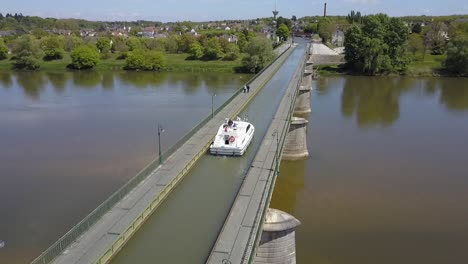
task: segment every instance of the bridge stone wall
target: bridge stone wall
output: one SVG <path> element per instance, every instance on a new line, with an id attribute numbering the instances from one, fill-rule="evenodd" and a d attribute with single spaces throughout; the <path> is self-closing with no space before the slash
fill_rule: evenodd
<path id="1" fill-rule="evenodd" d="M 296 263 L 295 236 L 295 228 L 300 225 L 300 221 L 291 215 L 280 210 L 269 208 L 265 217 L 265 221 L 263 226 L 263 230 L 260 242 L 256 252 L 254 263 L 257 264 L 273 263 L 292 264 Z"/>
<path id="2" fill-rule="evenodd" d="M 291 124 L 287 135 L 282 157 L 283 160 L 299 160 L 307 158 L 309 154 L 307 147 L 307 134 L 306 130 L 308 121 L 306 119 L 298 117 L 292 117 Z"/>

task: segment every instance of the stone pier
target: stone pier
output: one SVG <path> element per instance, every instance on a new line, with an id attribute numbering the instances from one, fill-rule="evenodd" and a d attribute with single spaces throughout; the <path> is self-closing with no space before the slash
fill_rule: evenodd
<path id="1" fill-rule="evenodd" d="M 295 235 L 295 228 L 300 225 L 300 221 L 291 215 L 280 210 L 269 208 L 265 217 L 265 221 L 263 226 L 263 230 L 260 242 L 256 252 L 254 263 L 257 264 L 277 263 L 288 264 L 296 264 Z"/>
<path id="2" fill-rule="evenodd" d="M 306 127 L 308 122 L 306 119 L 298 117 L 292 117 L 292 118 L 288 134 L 287 135 L 282 157 L 283 160 L 297 160 L 306 159 L 309 155 L 307 147 L 307 140 L 306 142 L 307 136 Z"/>

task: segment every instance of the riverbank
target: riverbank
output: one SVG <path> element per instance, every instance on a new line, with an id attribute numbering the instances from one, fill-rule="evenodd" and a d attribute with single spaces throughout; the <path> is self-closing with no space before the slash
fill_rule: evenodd
<path id="1" fill-rule="evenodd" d="M 235 73 L 237 69 L 241 67 L 241 60 L 240 58 L 234 61 L 224 61 L 220 60 L 214 61 L 186 60 L 189 54 L 165 54 L 167 62 L 167 65 L 165 71 L 178 72 L 214 72 Z M 37 71 L 49 71 L 58 72 L 73 71 L 67 68 L 67 65 L 71 63 L 71 59 L 69 53 L 66 53 L 63 59 L 52 61 L 41 61 L 41 67 Z M 125 60 L 117 60 L 117 54 L 110 54 L 110 57 L 106 59 L 101 59 L 100 63 L 93 69 L 97 71 L 111 71 L 122 70 L 125 64 Z M 12 66 L 12 60 L 7 59 L 0 61 L 0 70 L 15 70 Z"/>
<path id="2" fill-rule="evenodd" d="M 454 74 L 445 70 L 443 66 L 443 62 L 446 58 L 446 55 L 433 55 L 427 54 L 424 59 L 420 56 L 418 56 L 409 64 L 406 72 L 398 73 L 393 73 L 383 74 L 381 75 L 396 76 L 401 76 L 424 77 L 440 76 L 451 77 L 467 77 Z M 318 67 L 318 76 L 325 76 L 348 75 L 365 75 L 345 68 L 344 65 L 322 65 Z"/>

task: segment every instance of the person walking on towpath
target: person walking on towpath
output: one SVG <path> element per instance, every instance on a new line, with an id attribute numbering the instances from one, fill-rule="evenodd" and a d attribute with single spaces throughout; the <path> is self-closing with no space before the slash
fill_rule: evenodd
<path id="1" fill-rule="evenodd" d="M 247 87 L 245 84 L 243 88 L 243 93 L 246 93 L 247 91 Z"/>
<path id="2" fill-rule="evenodd" d="M 248 94 L 250 90 L 250 86 L 248 85 L 246 86 L 247 90 L 247 92 Z"/>

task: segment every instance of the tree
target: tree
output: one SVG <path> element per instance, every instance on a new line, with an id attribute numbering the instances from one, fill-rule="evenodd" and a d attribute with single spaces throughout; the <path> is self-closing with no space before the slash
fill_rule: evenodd
<path id="1" fill-rule="evenodd" d="M 67 52 L 70 52 L 75 48 L 81 45 L 83 45 L 83 41 L 82 38 L 78 37 L 74 35 L 70 36 L 65 37 L 65 40 L 64 47 Z"/>
<path id="2" fill-rule="evenodd" d="M 69 66 L 75 69 L 88 69 L 92 68 L 98 64 L 100 60 L 99 55 L 97 48 L 91 46 L 85 45 L 77 47 L 71 52 L 71 54 L 72 64 Z"/>
<path id="3" fill-rule="evenodd" d="M 327 18 L 323 18 L 325 19 L 320 20 L 317 26 L 319 36 L 322 38 L 323 42 L 327 42 L 331 40 L 331 38 L 332 34 L 336 27 L 336 25 L 329 19 Z"/>
<path id="4" fill-rule="evenodd" d="M 153 51 L 146 51 L 139 49 L 141 50 L 136 50 L 129 53 L 127 58 L 126 63 L 124 68 L 128 70 L 138 70 L 153 71 L 157 71 L 163 69 L 166 65 L 166 60 L 164 56 L 161 52 Z"/>
<path id="5" fill-rule="evenodd" d="M 426 37 L 430 48 L 431 50 L 431 54 L 435 55 L 439 55 L 444 53 L 446 48 L 446 39 L 443 34 L 443 32 L 446 28 L 445 24 L 440 22 L 436 22 L 431 25 L 431 29 L 426 33 Z"/>
<path id="6" fill-rule="evenodd" d="M 361 14 L 358 10 L 358 12 L 355 12 L 353 9 L 347 16 L 346 18 L 347 20 L 350 24 L 357 23 L 362 23 L 362 19 Z"/>
<path id="7" fill-rule="evenodd" d="M 278 28 L 278 29 L 276 33 L 279 38 L 284 41 L 286 41 L 290 35 L 290 32 L 288 28 L 285 24 L 281 24 Z"/>
<path id="8" fill-rule="evenodd" d="M 197 41 L 192 44 L 191 44 L 189 53 L 190 55 L 190 59 L 200 59 L 202 58 L 204 54 L 203 53 L 203 48 L 198 41 Z"/>
<path id="9" fill-rule="evenodd" d="M 468 35 L 460 35 L 449 42 L 447 50 L 447 58 L 444 64 L 447 69 L 452 72 L 460 74 L 468 75 Z"/>
<path id="10" fill-rule="evenodd" d="M 292 24 L 292 23 L 290 19 L 284 18 L 282 16 L 278 17 L 276 21 L 278 23 L 276 24 L 277 28 L 278 29 L 280 25 L 285 24 L 289 30 L 290 28 L 291 30 Z"/>
<path id="11" fill-rule="evenodd" d="M 24 35 L 13 42 L 12 48 L 12 52 L 15 58 L 14 67 L 20 69 L 27 69 L 31 70 L 38 69 L 40 66 L 38 59 L 40 56 L 40 49 L 38 44 L 34 37 L 26 35 Z"/>
<path id="12" fill-rule="evenodd" d="M 105 37 L 100 37 L 97 39 L 96 46 L 100 53 L 106 53 L 110 52 L 112 46 L 111 41 L 109 38 Z"/>
<path id="13" fill-rule="evenodd" d="M 129 48 L 130 52 L 131 51 L 143 48 L 142 47 L 142 44 L 139 38 L 134 36 L 132 36 L 127 39 L 127 43 L 126 43 Z"/>
<path id="14" fill-rule="evenodd" d="M 243 58 L 242 63 L 243 66 L 248 72 L 255 73 L 259 71 L 274 59 L 274 54 L 271 41 L 265 38 L 260 37 L 255 37 L 249 41 L 245 48 L 247 55 Z"/>
<path id="15" fill-rule="evenodd" d="M 357 71 L 370 74 L 374 74 L 382 72 L 397 71 L 401 71 L 405 70 L 408 63 L 408 59 L 405 55 L 405 51 L 404 46 L 406 42 L 408 29 L 399 18 L 391 18 L 382 14 L 366 16 L 363 20 L 363 26 L 355 25 L 346 32 L 345 39 L 345 58 L 349 66 Z"/>
<path id="16" fill-rule="evenodd" d="M 424 49 L 423 45 L 423 41 L 422 37 L 418 34 L 412 33 L 414 34 L 409 35 L 408 39 L 408 43 L 407 47 L 409 52 L 411 52 L 414 57 L 418 51 L 419 52 L 422 53 Z"/>
<path id="17" fill-rule="evenodd" d="M 204 59 L 209 60 L 217 60 L 223 57 L 224 55 L 222 48 L 219 41 L 219 38 L 215 37 L 213 37 L 209 39 L 204 43 Z"/>
<path id="18" fill-rule="evenodd" d="M 6 59 L 8 56 L 8 49 L 3 40 L 3 39 L 0 38 L 0 60 Z"/>
<path id="19" fill-rule="evenodd" d="M 422 32 L 422 28 L 421 23 L 415 23 L 412 28 L 412 33 L 415 33 L 420 34 Z"/>
<path id="20" fill-rule="evenodd" d="M 45 55 L 43 59 L 46 60 L 56 60 L 61 59 L 63 58 L 64 50 L 64 42 L 63 38 L 59 38 L 58 36 L 50 36 L 42 39 L 41 43 L 41 47 L 44 52 Z"/>
<path id="21" fill-rule="evenodd" d="M 239 58 L 240 53 L 239 48 L 238 46 L 233 43 L 229 43 L 229 45 L 225 48 L 224 53 L 225 53 L 224 60 L 229 60 L 233 61 Z"/>
<path id="22" fill-rule="evenodd" d="M 165 45 L 166 43 L 166 52 L 171 53 L 178 53 L 179 49 L 179 36 L 175 35 L 170 35 L 167 39 Z"/>

